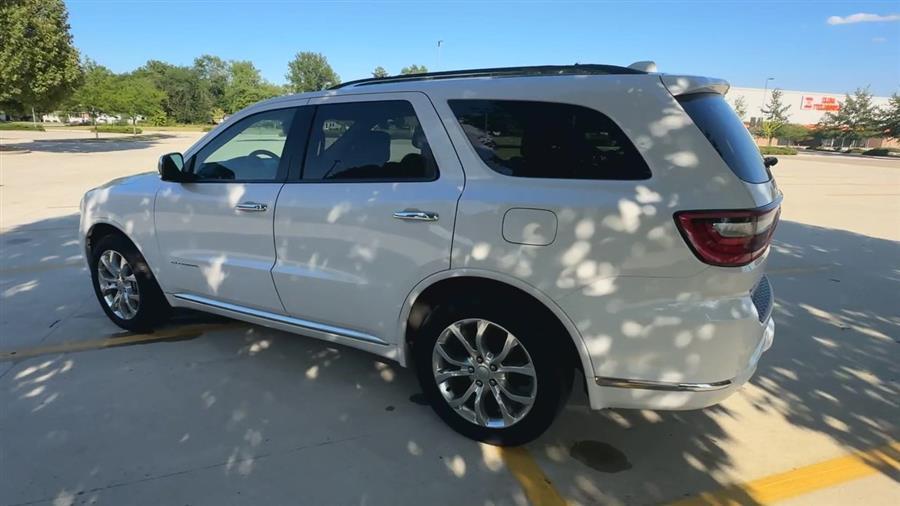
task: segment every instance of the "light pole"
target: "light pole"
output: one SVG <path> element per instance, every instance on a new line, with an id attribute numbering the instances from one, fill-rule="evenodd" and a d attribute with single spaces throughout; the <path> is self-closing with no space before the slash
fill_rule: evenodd
<path id="1" fill-rule="evenodd" d="M 435 70 L 438 71 L 440 68 L 440 52 L 442 44 L 445 41 L 441 40 L 437 40 L 437 59 L 436 66 Z"/>
<path id="2" fill-rule="evenodd" d="M 765 103 L 767 92 L 768 85 L 769 81 L 773 81 L 775 77 L 767 77 L 765 81 L 764 87 L 764 91 L 762 103 L 760 110 L 761 116 L 763 113 L 764 115 L 763 110 L 765 107 Z"/>

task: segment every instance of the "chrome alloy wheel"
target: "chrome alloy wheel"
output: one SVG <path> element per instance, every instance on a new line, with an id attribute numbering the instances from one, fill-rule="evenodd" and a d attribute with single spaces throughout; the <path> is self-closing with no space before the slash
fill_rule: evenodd
<path id="1" fill-rule="evenodd" d="M 490 428 L 504 428 L 512 426 L 526 416 L 534 404 L 537 392 L 537 377 L 533 362 L 527 350 L 514 335 L 496 323 L 483 319 L 464 319 L 451 324 L 439 336 L 434 347 L 432 357 L 432 370 L 438 389 L 450 407 L 466 420 L 477 425 Z"/>
<path id="2" fill-rule="evenodd" d="M 122 254 L 113 250 L 106 250 L 100 256 L 97 266 L 98 282 L 103 299 L 111 311 L 118 317 L 124 320 L 129 320 L 135 317 L 140 307 L 140 295 L 137 280 L 133 269 Z"/>

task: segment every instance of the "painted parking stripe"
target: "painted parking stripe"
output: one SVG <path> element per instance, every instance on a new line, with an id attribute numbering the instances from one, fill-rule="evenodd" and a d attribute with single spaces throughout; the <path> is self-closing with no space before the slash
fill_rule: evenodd
<path id="1" fill-rule="evenodd" d="M 669 504 L 671 506 L 738 506 L 746 503 L 748 497 L 759 504 L 769 504 L 881 472 L 900 472 L 900 442 L 895 442 L 888 445 L 870 450 L 802 467 L 741 484 L 736 484 L 714 492 L 708 492 Z"/>
<path id="2" fill-rule="evenodd" d="M 566 502 L 537 464 L 530 452 L 524 447 L 501 447 L 499 450 L 503 460 L 509 470 L 518 481 L 522 487 L 531 504 L 535 506 L 565 506 Z"/>
<path id="3" fill-rule="evenodd" d="M 46 346 L 16 350 L 0 351 L 0 361 L 16 360 L 50 354 L 70 353 L 161 341 L 178 340 L 194 338 L 206 333 L 221 330 L 238 328 L 245 325 L 239 323 L 227 322 L 229 323 L 187 325 L 165 329 L 156 332 L 143 334 L 130 334 L 118 337 L 90 340 L 70 341 Z"/>

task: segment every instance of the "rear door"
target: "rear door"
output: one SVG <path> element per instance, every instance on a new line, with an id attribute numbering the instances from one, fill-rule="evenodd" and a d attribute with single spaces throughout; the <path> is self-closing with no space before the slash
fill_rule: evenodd
<path id="1" fill-rule="evenodd" d="M 157 237 L 165 262 L 163 267 L 167 289 L 179 296 L 201 302 L 225 302 L 279 312 L 284 312 L 269 271 L 275 263 L 275 249 L 273 241 L 273 223 L 276 199 L 287 175 L 291 150 L 287 141 L 296 110 L 289 108 L 256 113 L 240 120 L 211 140 L 187 161 L 186 165 L 196 179 L 188 183 L 165 182 L 157 195 L 155 209 Z"/>
<path id="2" fill-rule="evenodd" d="M 421 93 L 391 93 L 387 94 L 325 97 L 309 101 L 316 106 L 301 176 L 288 182 L 280 193 L 274 227 L 277 261 L 272 275 L 288 315 L 337 328 L 340 333 L 361 339 L 393 341 L 401 306 L 414 286 L 430 274 L 450 268 L 450 252 L 457 201 L 463 189 L 463 171 L 430 100 Z"/>

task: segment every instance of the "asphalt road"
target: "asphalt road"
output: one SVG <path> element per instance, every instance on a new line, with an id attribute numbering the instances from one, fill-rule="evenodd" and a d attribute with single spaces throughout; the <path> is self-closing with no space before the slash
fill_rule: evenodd
<path id="1" fill-rule="evenodd" d="M 108 135 L 102 142 L 81 140 L 85 132 L 0 132 L 0 144 L 16 143 L 29 151 L 0 155 L 0 504 L 368 504 L 647 504 L 849 504 L 886 505 L 900 501 L 900 359 L 900 161 L 841 156 L 803 155 L 783 158 L 774 171 L 786 199 L 770 262 L 770 275 L 776 294 L 777 338 L 750 384 L 720 406 L 693 412 L 589 411 L 583 394 L 576 394 L 546 436 L 524 448 L 500 449 L 468 441 L 447 429 L 422 401 L 412 372 L 361 352 L 237 322 L 187 314 L 159 333 L 128 336 L 108 322 L 95 301 L 77 244 L 78 201 L 85 190 L 115 177 L 153 169 L 160 154 L 185 148 L 201 134 L 168 133 L 135 139 Z"/>

